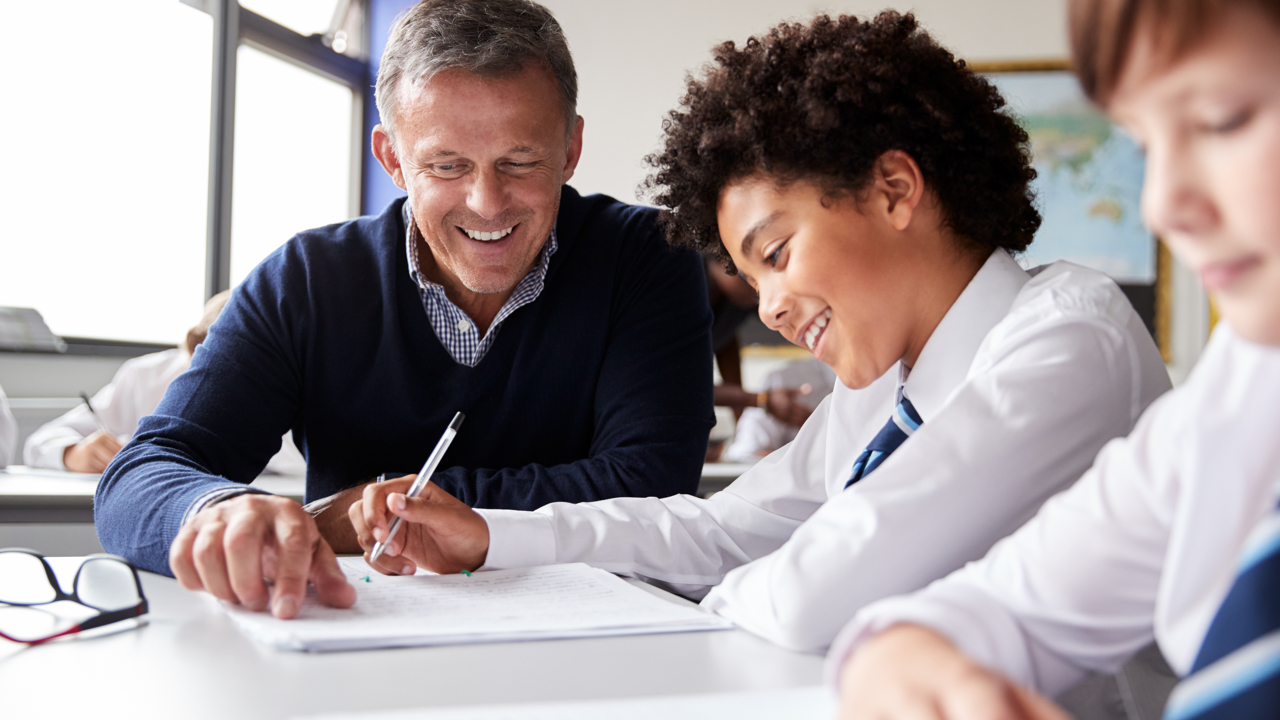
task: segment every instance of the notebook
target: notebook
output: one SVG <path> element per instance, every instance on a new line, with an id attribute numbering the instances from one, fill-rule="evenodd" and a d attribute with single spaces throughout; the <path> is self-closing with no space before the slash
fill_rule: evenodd
<path id="1" fill-rule="evenodd" d="M 287 621 L 232 605 L 223 605 L 239 628 L 256 641 L 281 649 L 318 652 L 397 647 L 589 637 L 730 629 L 733 624 L 690 603 L 662 599 L 602 570 L 579 563 L 453 575 L 420 574 L 409 577 L 384 576 L 369 568 L 361 557 L 340 557 L 339 564 L 358 592 L 355 606 L 346 610 L 322 606 L 311 589 L 297 617 Z"/>

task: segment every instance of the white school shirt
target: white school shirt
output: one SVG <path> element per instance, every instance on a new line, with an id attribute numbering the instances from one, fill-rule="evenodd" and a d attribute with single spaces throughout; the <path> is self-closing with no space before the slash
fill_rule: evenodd
<path id="1" fill-rule="evenodd" d="M 0 388 L 0 469 L 7 467 L 13 458 L 16 449 L 17 435 L 17 424 L 9 408 L 7 398 L 2 388 Z"/>
<path id="2" fill-rule="evenodd" d="M 1186 383 L 1151 407 L 1129 437 L 1108 444 L 1086 475 L 1068 491 L 1049 501 L 1031 522 L 994 547 L 987 557 L 913 595 L 886 600 L 862 610 L 833 646 L 828 663 L 832 676 L 860 641 L 896 622 L 914 622 L 937 629 L 974 660 L 1053 696 L 1075 683 L 1088 670 L 1112 672 L 1154 637 L 1174 671 L 1184 675 L 1190 670 L 1208 627 L 1231 586 L 1246 538 L 1277 505 L 1280 491 L 1280 349 L 1242 340 L 1222 323 Z"/>
<path id="3" fill-rule="evenodd" d="M 745 408 L 735 424 L 733 442 L 724 450 L 721 460 L 725 462 L 738 462 L 753 463 L 769 453 L 794 440 L 799 431 L 799 427 L 786 424 L 761 408 Z M 815 359 L 795 360 L 766 376 L 764 386 L 767 390 L 798 389 L 807 384 L 812 387 L 808 395 L 798 396 L 796 402 L 813 409 L 832 392 L 837 380 L 835 373 L 830 367 Z"/>
<path id="4" fill-rule="evenodd" d="M 1126 434 L 1146 406 L 1171 385 L 1151 337 L 1117 286 L 1100 273 L 1067 263 L 1054 263 L 1032 278 L 1003 250 L 994 252 L 938 325 L 905 381 L 905 391 L 925 423 L 876 470 L 846 492 L 854 461 L 891 415 L 901 369 L 896 366 L 866 388 L 854 391 L 840 385 L 815 411 L 792 443 L 770 455 L 714 497 L 621 498 L 581 504 L 554 503 L 532 512 L 479 510 L 490 530 L 486 569 L 580 561 L 623 575 L 636 576 L 693 597 L 741 627 L 789 648 L 812 651 L 824 649 L 859 608 L 877 599 L 916 589 L 983 555 L 992 544 L 1028 520 L 1043 501 L 1078 478 L 1107 440 Z"/>
<path id="5" fill-rule="evenodd" d="M 171 382 L 189 367 L 190 356 L 180 348 L 146 355 L 126 361 L 117 372 L 112 381 L 91 398 L 94 409 L 109 431 L 124 442 L 133 436 L 141 418 L 154 412 Z M 65 470 L 64 451 L 100 429 L 85 404 L 81 404 L 39 428 L 28 437 L 24 449 L 25 464 L 32 467 Z M 268 464 L 268 470 L 288 474 L 305 474 L 305 462 L 287 434 L 281 450 Z"/>

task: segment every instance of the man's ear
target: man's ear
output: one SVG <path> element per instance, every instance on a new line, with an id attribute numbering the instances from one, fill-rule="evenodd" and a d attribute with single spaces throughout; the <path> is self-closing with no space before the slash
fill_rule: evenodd
<path id="1" fill-rule="evenodd" d="M 372 132 L 371 149 L 376 158 L 391 178 L 396 186 L 403 190 L 407 190 L 404 179 L 404 174 L 392 139 L 382 124 L 377 124 Z"/>
<path id="2" fill-rule="evenodd" d="M 918 163 L 908 154 L 899 150 L 890 150 L 881 155 L 877 160 L 874 172 L 875 178 L 875 199 L 883 210 L 890 225 L 900 231 L 904 230 L 910 225 L 916 209 L 924 196 L 925 184 Z"/>
<path id="3" fill-rule="evenodd" d="M 581 156 L 583 139 L 584 120 L 581 116 L 577 116 L 574 128 L 570 135 L 563 175 L 562 176 L 562 183 L 567 183 L 573 175 Z"/>

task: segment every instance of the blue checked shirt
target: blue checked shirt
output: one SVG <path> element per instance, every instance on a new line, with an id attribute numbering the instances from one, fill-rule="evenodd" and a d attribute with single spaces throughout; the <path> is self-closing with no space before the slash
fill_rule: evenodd
<path id="1" fill-rule="evenodd" d="M 534 301 L 542 292 L 550 258 L 558 249 L 554 227 L 534 266 L 518 284 L 482 338 L 476 325 L 469 316 L 447 298 L 444 287 L 425 278 L 420 271 L 416 238 L 420 235 L 412 216 L 410 205 L 406 200 L 401 213 L 406 227 L 406 239 L 410 276 L 418 287 L 429 320 L 438 338 L 456 362 L 471 367 L 477 365 L 494 341 L 504 320 L 517 309 Z"/>

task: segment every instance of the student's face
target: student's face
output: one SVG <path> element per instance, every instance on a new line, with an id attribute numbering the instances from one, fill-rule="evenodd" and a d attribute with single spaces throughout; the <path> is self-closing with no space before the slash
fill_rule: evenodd
<path id="1" fill-rule="evenodd" d="M 1202 42 L 1170 65 L 1154 62 L 1149 38 L 1140 35 L 1107 110 L 1144 145 L 1147 155 L 1142 204 L 1145 220 L 1214 295 L 1224 316 L 1243 338 L 1280 346 L 1280 28 L 1260 11 L 1237 8 L 1226 10 L 1221 22 Z"/>
<path id="2" fill-rule="evenodd" d="M 780 332 L 787 340 L 812 351 L 817 359 L 833 368 L 842 383 L 851 388 L 866 387 L 922 342 L 916 333 L 916 303 L 910 295 L 913 259 L 905 243 L 896 242 L 892 226 L 875 211 L 863 212 L 852 198 L 824 202 L 822 189 L 801 181 L 780 187 L 770 179 L 757 177 L 731 184 L 723 191 L 718 209 L 718 225 L 722 240 L 739 271 L 760 294 L 759 314 L 764 324 Z"/>
<path id="3" fill-rule="evenodd" d="M 557 216 L 561 185 L 571 178 L 581 151 L 582 123 L 580 118 L 567 143 L 563 108 L 553 75 L 541 66 L 530 66 L 518 74 L 501 78 L 485 78 L 458 69 L 442 71 L 425 82 L 401 88 L 397 123 L 398 149 L 382 162 L 398 186 L 407 191 L 417 225 L 430 248 L 444 285 L 459 284 L 474 293 L 502 293 L 511 290 L 527 273 L 551 231 Z"/>

